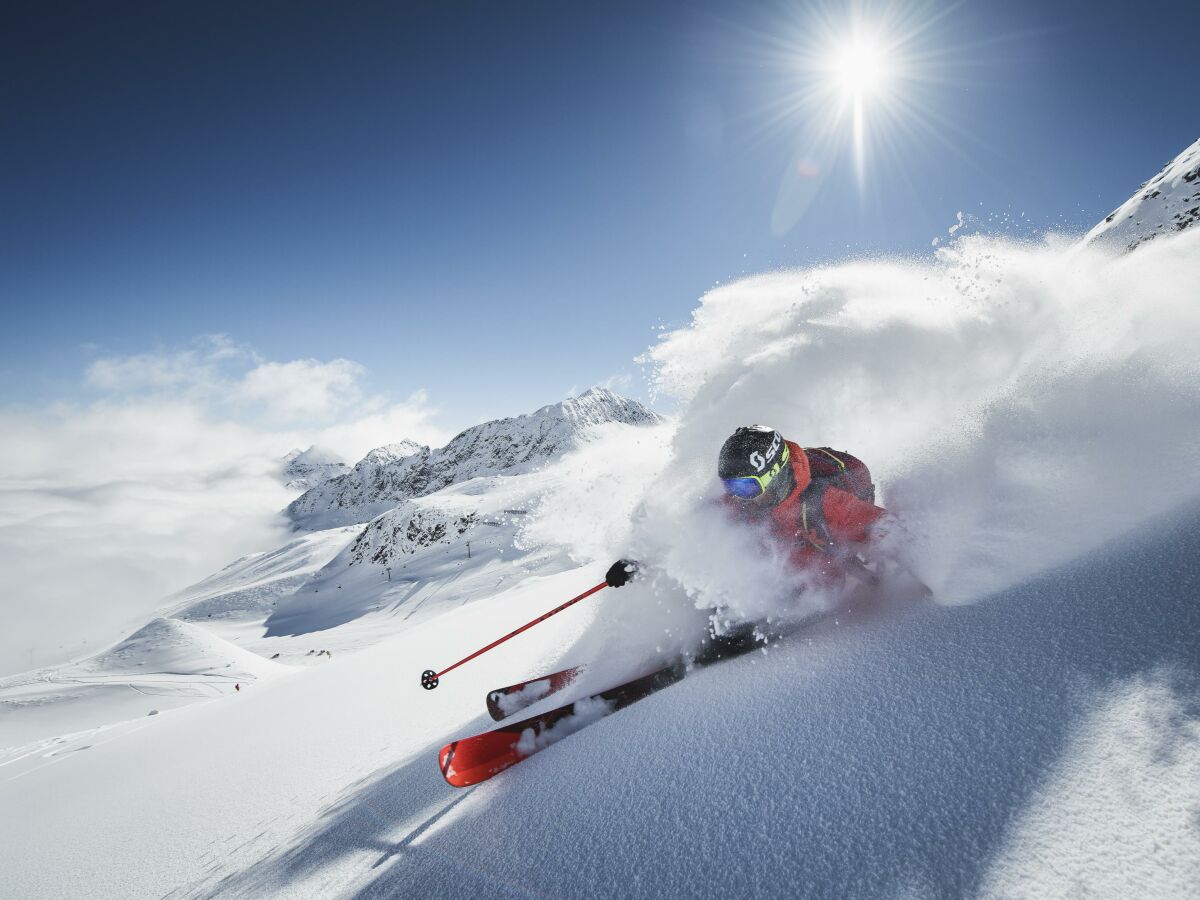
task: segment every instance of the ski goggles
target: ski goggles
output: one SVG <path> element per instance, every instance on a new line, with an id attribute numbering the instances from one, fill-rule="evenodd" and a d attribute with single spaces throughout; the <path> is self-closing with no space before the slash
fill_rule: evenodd
<path id="1" fill-rule="evenodd" d="M 727 493 L 739 499 L 746 500 L 757 498 L 763 494 L 771 483 L 779 474 L 789 459 L 789 450 L 785 443 L 777 462 L 763 474 L 734 478 L 720 479 Z"/>

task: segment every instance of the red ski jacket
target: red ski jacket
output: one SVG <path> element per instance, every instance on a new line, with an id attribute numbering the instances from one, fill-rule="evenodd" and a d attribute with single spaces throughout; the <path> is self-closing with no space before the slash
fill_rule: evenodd
<path id="1" fill-rule="evenodd" d="M 770 533 L 787 552 L 793 567 L 811 572 L 824 580 L 840 581 L 846 572 L 841 561 L 870 542 L 872 526 L 886 514 L 885 510 L 862 498 L 860 492 L 874 497 L 867 467 L 848 454 L 836 453 L 825 448 L 807 450 L 787 440 L 791 467 L 795 478 L 795 488 L 785 499 L 773 507 L 759 509 L 754 503 L 727 498 L 731 508 L 751 522 L 762 522 L 765 518 Z M 829 458 L 828 471 L 837 474 L 814 473 L 809 454 L 819 461 Z"/>

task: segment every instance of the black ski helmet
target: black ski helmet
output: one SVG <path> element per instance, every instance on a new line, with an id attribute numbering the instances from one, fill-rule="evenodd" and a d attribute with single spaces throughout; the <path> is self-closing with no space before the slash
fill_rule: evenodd
<path id="1" fill-rule="evenodd" d="M 723 443 L 718 460 L 718 476 L 723 482 L 727 492 L 740 499 L 756 499 L 761 496 L 772 507 L 785 498 L 794 486 L 787 444 L 779 432 L 766 425 L 741 426 Z M 742 491 L 742 486 L 747 486 L 750 490 Z"/>

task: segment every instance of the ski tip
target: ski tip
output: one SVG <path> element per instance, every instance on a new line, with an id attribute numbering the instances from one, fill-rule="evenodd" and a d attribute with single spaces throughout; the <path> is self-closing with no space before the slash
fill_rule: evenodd
<path id="1" fill-rule="evenodd" d="M 439 766 L 443 777 L 449 785 L 460 788 L 476 785 L 519 762 L 525 755 L 516 747 L 520 735 L 501 732 L 487 732 L 481 735 L 451 742 L 443 747 L 439 754 Z"/>
<path id="2" fill-rule="evenodd" d="M 486 702 L 487 709 L 490 716 L 494 721 L 501 721 L 508 715 L 501 706 L 502 701 L 507 695 L 501 690 L 494 690 L 487 695 Z"/>
<path id="3" fill-rule="evenodd" d="M 495 689 L 489 692 L 486 698 L 486 705 L 489 714 L 494 721 L 501 721 L 553 694 L 571 685 L 584 669 L 583 665 L 569 667 L 557 672 Z"/>
<path id="4" fill-rule="evenodd" d="M 480 774 L 472 770 L 462 771 L 456 768 L 454 764 L 459 746 L 459 741 L 454 741 L 442 748 L 439 754 L 439 767 L 443 777 L 450 786 L 460 788 L 467 787 L 486 779 L 477 776 Z"/>
<path id="5" fill-rule="evenodd" d="M 455 782 L 451 780 L 450 772 L 458 742 L 454 741 L 442 748 L 439 754 L 439 764 L 443 777 L 452 784 Z"/>

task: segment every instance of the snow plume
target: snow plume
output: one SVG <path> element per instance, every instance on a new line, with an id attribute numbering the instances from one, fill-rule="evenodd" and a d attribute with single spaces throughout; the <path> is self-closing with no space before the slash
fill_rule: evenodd
<path id="1" fill-rule="evenodd" d="M 575 702 L 573 712 L 539 733 L 532 728 L 523 730 L 516 746 L 517 752 L 522 756 L 528 756 L 565 738 L 609 714 L 612 710 L 612 705 L 600 696 L 585 698 Z"/>
<path id="2" fill-rule="evenodd" d="M 1182 233 L 1123 257 L 1053 241 L 1034 247 L 973 235 L 944 248 L 929 262 L 882 260 L 760 276 L 716 289 L 703 298 L 690 326 L 668 334 L 650 352 L 658 393 L 678 400 L 680 409 L 669 462 L 656 477 L 628 539 L 631 549 L 653 559 L 701 605 L 731 605 L 754 615 L 788 592 L 780 566 L 763 565 L 753 538 L 728 527 L 715 509 L 715 454 L 736 425 L 769 423 L 800 444 L 849 450 L 868 462 L 886 504 L 905 526 L 910 563 L 945 602 L 967 602 L 1128 533 L 1149 517 L 1200 493 L 1200 355 L 1200 234 Z"/>
<path id="3" fill-rule="evenodd" d="M 354 383 L 359 368 L 343 360 L 270 362 L 224 338 L 206 338 L 185 349 L 95 360 L 85 374 L 86 385 L 100 394 L 86 402 L 60 403 L 44 410 L 0 409 L 0 567 L 6 575 L 0 606 L 6 624 L 0 631 L 0 675 L 58 661 L 127 636 L 171 593 L 246 554 L 275 546 L 287 540 L 278 512 L 296 494 L 282 485 L 284 456 L 290 448 L 314 444 L 352 455 L 399 437 L 444 440 L 423 393 L 397 403 L 369 397 Z"/>
<path id="4" fill-rule="evenodd" d="M 537 501 L 535 510 L 521 530 L 521 545 L 527 548 L 550 545 L 564 547 L 577 562 L 584 563 L 607 559 L 623 552 L 629 538 L 630 522 L 646 492 L 652 491 L 656 476 L 669 459 L 673 425 L 664 424 L 641 427 L 613 424 L 597 426 L 590 430 L 591 441 L 566 454 L 549 469 L 551 486 Z"/>

